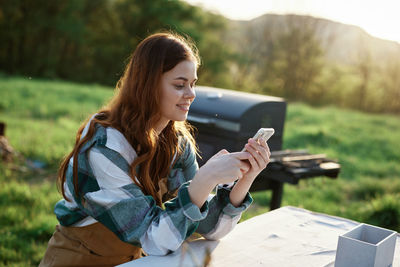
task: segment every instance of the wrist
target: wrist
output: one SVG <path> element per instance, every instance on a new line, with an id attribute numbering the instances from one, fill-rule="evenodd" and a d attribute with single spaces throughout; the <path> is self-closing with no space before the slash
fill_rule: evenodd
<path id="1" fill-rule="evenodd" d="M 192 203 L 201 208 L 204 203 L 207 199 L 209 195 L 216 185 L 216 184 L 212 182 L 211 177 L 207 172 L 201 171 L 200 172 L 200 168 L 190 183 L 188 190 Z"/>
<path id="2" fill-rule="evenodd" d="M 245 175 L 239 180 L 237 181 L 240 182 L 244 184 L 245 183 L 249 183 L 251 185 L 253 183 L 257 176 L 253 177 L 254 176 Z"/>
<path id="3" fill-rule="evenodd" d="M 254 179 L 246 179 L 244 176 L 242 179 L 238 180 L 232 189 L 229 196 L 230 200 L 230 201 L 234 207 L 237 207 L 241 205 L 247 194 L 251 186 Z"/>
<path id="4" fill-rule="evenodd" d="M 208 168 L 201 167 L 198 171 L 193 179 L 194 181 L 195 179 L 200 181 L 208 188 L 213 188 L 213 189 L 217 186 L 218 182 L 214 175 L 211 174 L 207 169 Z"/>

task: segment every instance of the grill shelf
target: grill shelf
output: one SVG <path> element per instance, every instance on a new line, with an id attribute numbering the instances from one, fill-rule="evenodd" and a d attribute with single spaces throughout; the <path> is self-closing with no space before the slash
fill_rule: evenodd
<path id="1" fill-rule="evenodd" d="M 326 176 L 330 178 L 337 178 L 340 171 L 340 164 L 333 160 L 327 159 L 324 154 L 310 154 L 305 150 L 284 150 L 271 152 L 271 160 L 266 169 L 260 173 L 254 182 L 250 190 L 251 191 L 257 191 L 269 189 L 273 190 L 270 206 L 271 209 L 275 209 L 280 207 L 283 193 L 283 183 L 298 184 L 299 180 L 304 179 L 321 176 Z"/>

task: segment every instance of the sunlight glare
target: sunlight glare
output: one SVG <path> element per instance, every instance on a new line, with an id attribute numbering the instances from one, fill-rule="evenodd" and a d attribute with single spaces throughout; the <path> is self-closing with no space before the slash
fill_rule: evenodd
<path id="1" fill-rule="evenodd" d="M 282 14 L 290 14 L 308 15 L 327 19 L 347 24 L 359 26 L 372 35 L 380 38 L 392 40 L 400 42 L 400 16 L 398 15 L 400 10 L 400 1 L 394 0 L 333 0 L 327 0 L 323 1 L 319 0 L 249 0 L 243 1 L 221 0 L 185 0 L 189 3 L 202 6 L 208 10 L 218 13 L 230 19 L 239 20 L 249 20 L 267 13 Z"/>

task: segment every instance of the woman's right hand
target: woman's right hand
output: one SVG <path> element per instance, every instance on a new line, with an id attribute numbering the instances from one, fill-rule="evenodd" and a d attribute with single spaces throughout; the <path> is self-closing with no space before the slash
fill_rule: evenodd
<path id="1" fill-rule="evenodd" d="M 190 197 L 193 203 L 200 208 L 207 199 L 209 195 L 216 185 L 221 184 L 229 183 L 242 178 L 245 173 L 250 169 L 250 165 L 247 161 L 253 156 L 248 152 L 243 152 L 229 153 L 225 150 L 222 150 L 212 157 L 200 168 L 191 182 L 189 188 L 188 187 Z"/>
<path id="2" fill-rule="evenodd" d="M 249 159 L 253 156 L 248 152 L 238 152 L 230 153 L 224 149 L 216 154 L 207 161 L 199 170 L 200 173 L 212 181 L 216 184 L 220 184 L 229 183 L 242 178 L 243 176 L 250 168 Z"/>

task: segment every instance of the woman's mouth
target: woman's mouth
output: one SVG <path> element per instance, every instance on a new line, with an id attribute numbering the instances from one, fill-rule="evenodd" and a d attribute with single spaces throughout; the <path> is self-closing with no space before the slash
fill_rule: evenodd
<path id="1" fill-rule="evenodd" d="M 178 104 L 177 107 L 183 111 L 189 111 L 190 104 Z"/>

